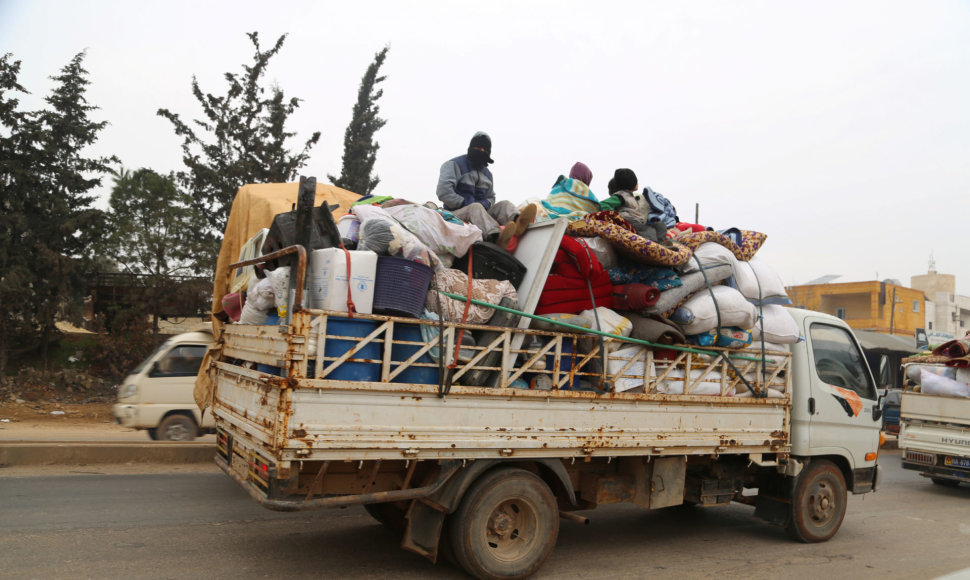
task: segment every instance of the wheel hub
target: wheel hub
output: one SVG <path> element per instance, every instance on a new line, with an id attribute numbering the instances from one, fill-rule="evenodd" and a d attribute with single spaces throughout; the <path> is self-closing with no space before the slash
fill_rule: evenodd
<path id="1" fill-rule="evenodd" d="M 511 530 L 513 526 L 513 520 L 511 516 L 503 511 L 495 511 L 489 521 L 489 532 L 495 535 L 503 537 L 507 535 Z"/>
<path id="2" fill-rule="evenodd" d="M 811 516 L 814 521 L 821 522 L 825 521 L 831 518 L 835 507 L 834 494 L 833 490 L 828 485 L 820 484 L 815 491 L 810 500 L 809 505 L 811 512 Z"/>

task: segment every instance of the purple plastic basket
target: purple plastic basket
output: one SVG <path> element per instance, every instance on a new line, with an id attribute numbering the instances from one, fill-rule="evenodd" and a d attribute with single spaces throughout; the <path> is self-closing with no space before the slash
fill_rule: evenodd
<path id="1" fill-rule="evenodd" d="M 377 262 L 373 307 L 374 312 L 384 314 L 419 318 L 423 311 L 433 272 L 431 268 L 421 263 L 394 256 L 379 256 Z"/>

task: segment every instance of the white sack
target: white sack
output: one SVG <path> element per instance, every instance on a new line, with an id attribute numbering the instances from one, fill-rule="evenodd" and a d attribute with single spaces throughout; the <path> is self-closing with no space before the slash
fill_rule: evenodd
<path id="1" fill-rule="evenodd" d="M 619 372 L 632 359 L 636 360 L 622 375 L 631 375 L 626 378 L 619 378 L 614 381 L 614 388 L 616 392 L 628 391 L 643 386 L 643 379 L 645 368 L 646 347 L 636 346 L 631 346 L 610 353 L 608 358 L 607 371 L 611 377 Z M 653 370 L 651 367 L 651 375 Z"/>
<path id="2" fill-rule="evenodd" d="M 671 315 L 671 320 L 680 325 L 685 334 L 701 334 L 715 329 L 719 322 L 722 327 L 734 326 L 743 329 L 749 329 L 754 325 L 757 317 L 757 309 L 736 290 L 727 286 L 715 286 L 709 291 L 705 289 L 698 291 Z"/>
<path id="3" fill-rule="evenodd" d="M 589 323 L 589 328 L 626 337 L 630 336 L 632 329 L 632 322 L 609 308 L 603 307 L 596 307 L 595 312 L 592 309 L 581 311 L 579 315 Z M 597 326 L 597 317 L 599 321 L 599 326 Z"/>
<path id="4" fill-rule="evenodd" d="M 683 274 L 699 271 L 698 260 L 702 266 L 713 266 L 721 264 L 731 265 L 732 272 L 736 270 L 738 261 L 732 251 L 720 244 L 713 242 L 706 242 L 701 244 L 694 250 L 692 258 L 686 263 L 677 269 Z"/>
<path id="5" fill-rule="evenodd" d="M 254 284 L 250 284 L 247 290 L 247 299 L 242 309 L 240 316 L 239 324 L 246 324 L 261 325 L 265 324 L 270 309 L 275 307 L 275 295 L 273 289 L 272 280 L 269 278 L 263 278 Z"/>
<path id="6" fill-rule="evenodd" d="M 921 368 L 921 392 L 927 394 L 966 397 L 970 397 L 970 385 L 964 384 L 952 379 L 937 375 L 924 368 Z"/>
<path id="7" fill-rule="evenodd" d="M 957 377 L 956 368 L 952 367 L 947 367 L 941 364 L 929 364 L 909 363 L 904 366 L 904 372 L 907 379 L 912 383 L 917 385 L 921 384 L 921 371 L 924 370 L 937 375 L 956 380 Z"/>
<path id="8" fill-rule="evenodd" d="M 782 280 L 774 270 L 759 258 L 755 256 L 748 261 L 735 261 L 733 279 L 737 288 L 744 296 L 755 304 L 791 304 Z"/>
<path id="9" fill-rule="evenodd" d="M 765 305 L 760 307 L 763 317 L 763 321 L 759 321 L 752 327 L 752 336 L 754 341 L 763 339 L 770 342 L 782 344 L 793 344 L 798 342 L 801 337 L 797 323 L 783 306 L 777 305 Z"/>

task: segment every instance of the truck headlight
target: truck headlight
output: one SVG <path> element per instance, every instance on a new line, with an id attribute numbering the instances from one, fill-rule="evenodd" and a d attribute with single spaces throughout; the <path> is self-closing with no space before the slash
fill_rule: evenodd
<path id="1" fill-rule="evenodd" d="M 123 399 L 127 398 L 132 397 L 137 393 L 137 384 L 129 384 L 119 388 L 119 399 Z"/>

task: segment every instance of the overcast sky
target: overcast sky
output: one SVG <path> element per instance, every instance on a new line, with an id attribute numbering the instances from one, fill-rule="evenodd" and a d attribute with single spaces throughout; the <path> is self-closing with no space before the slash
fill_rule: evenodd
<path id="1" fill-rule="evenodd" d="M 325 181 L 327 173 L 339 175 L 343 136 L 362 76 L 376 52 L 389 43 L 380 108 L 387 125 L 377 134 L 379 193 L 421 201 L 432 200 L 441 162 L 464 152 L 474 131 L 485 130 L 492 136 L 497 196 L 517 202 L 544 197 L 557 176 L 579 160 L 593 168 L 592 191 L 602 200 L 615 167 L 631 167 L 640 180 L 673 201 L 682 220 L 698 222 L 719 229 L 738 227 L 767 233 L 761 254 L 790 286 L 835 273 L 841 282 L 895 278 L 908 286 L 910 276 L 926 273 L 931 255 L 939 272 L 957 275 L 957 292 L 970 296 L 970 9 L 968 2 L 595 2 L 369 2 L 365 0 L 317 2 L 161 2 L 0 0 L 0 53 L 10 52 L 23 63 L 19 80 L 32 94 L 22 104 L 36 109 L 52 87 L 48 78 L 86 48 L 93 119 L 110 121 L 93 153 L 118 155 L 127 168 L 149 167 L 164 172 L 181 168 L 181 146 L 168 121 L 154 114 L 162 106 L 193 120 L 202 114 L 189 89 L 194 74 L 205 92 L 224 93 L 224 74 L 251 62 L 252 46 L 244 33 L 257 30 L 265 48 L 286 32 L 289 36 L 265 77 L 304 102 L 288 127 L 304 139 L 318 129 L 323 135 L 303 173 Z"/>

